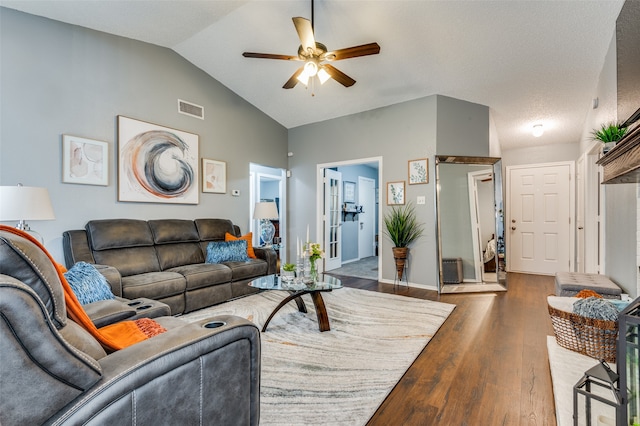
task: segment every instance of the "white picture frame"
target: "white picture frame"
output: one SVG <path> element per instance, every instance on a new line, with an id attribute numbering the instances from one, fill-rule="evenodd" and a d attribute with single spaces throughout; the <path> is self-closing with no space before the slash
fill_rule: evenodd
<path id="1" fill-rule="evenodd" d="M 62 182 L 67 183 L 91 185 L 108 186 L 109 182 L 109 144 L 106 142 L 65 134 L 62 137 Z"/>
<path id="2" fill-rule="evenodd" d="M 226 162 L 217 160 L 202 158 L 202 193 L 226 193 Z"/>

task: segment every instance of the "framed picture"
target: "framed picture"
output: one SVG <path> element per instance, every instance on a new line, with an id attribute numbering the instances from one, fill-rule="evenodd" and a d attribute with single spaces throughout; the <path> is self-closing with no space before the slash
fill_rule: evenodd
<path id="1" fill-rule="evenodd" d="M 356 186 L 355 182 L 345 181 L 343 183 L 343 202 L 352 203 L 356 202 L 355 201 L 355 192 Z"/>
<path id="2" fill-rule="evenodd" d="M 198 154 L 199 146 L 199 135 L 158 125 L 118 115 L 118 201 L 173 203 L 178 204 L 198 204 L 199 194 Z"/>
<path id="3" fill-rule="evenodd" d="M 62 144 L 62 181 L 66 183 L 70 183 L 108 186 L 108 174 L 109 170 L 108 153 L 108 143 L 106 142 L 83 138 L 70 135 L 63 135 Z"/>
<path id="4" fill-rule="evenodd" d="M 424 158 L 425 159 L 420 159 L 412 160 L 408 161 L 408 172 L 409 184 L 424 184 L 428 183 L 428 159 Z"/>
<path id="5" fill-rule="evenodd" d="M 399 181 L 397 182 L 387 182 L 387 205 L 405 205 L 405 181 Z"/>
<path id="6" fill-rule="evenodd" d="M 203 158 L 202 159 L 202 192 L 211 193 L 226 193 L 226 162 Z"/>

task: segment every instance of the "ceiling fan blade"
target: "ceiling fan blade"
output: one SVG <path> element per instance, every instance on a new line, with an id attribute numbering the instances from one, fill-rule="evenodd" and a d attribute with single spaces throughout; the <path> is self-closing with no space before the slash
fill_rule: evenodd
<path id="1" fill-rule="evenodd" d="M 346 87 L 349 87 L 356 83 L 356 81 L 339 70 L 331 65 L 325 64 L 323 68 L 331 77 L 339 83 Z"/>
<path id="2" fill-rule="evenodd" d="M 304 68 L 305 67 L 300 67 L 290 78 L 283 86 L 284 89 L 290 89 L 294 87 L 298 82 L 298 81 L 297 77 L 303 72 Z"/>
<path id="3" fill-rule="evenodd" d="M 324 59 L 331 61 L 339 60 L 356 57 L 378 54 L 380 51 L 380 47 L 376 42 L 372 43 L 337 50 L 328 52 L 324 55 Z"/>
<path id="4" fill-rule="evenodd" d="M 305 52 L 309 52 L 309 48 L 311 51 L 315 51 L 316 47 L 316 43 L 314 37 L 313 28 L 311 23 L 308 19 L 300 17 L 292 17 L 295 27 Z"/>
<path id="5" fill-rule="evenodd" d="M 298 61 L 301 59 L 297 56 L 295 56 L 276 54 L 257 53 L 251 52 L 243 52 L 242 56 L 249 58 L 261 58 L 266 59 L 289 60 L 293 60 Z"/>

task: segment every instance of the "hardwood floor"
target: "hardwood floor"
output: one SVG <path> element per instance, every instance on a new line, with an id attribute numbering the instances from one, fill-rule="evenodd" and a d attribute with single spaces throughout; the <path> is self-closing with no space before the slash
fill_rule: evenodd
<path id="1" fill-rule="evenodd" d="M 417 288 L 397 287 L 366 279 L 341 277 L 346 286 L 456 304 L 456 308 L 369 421 L 368 425 L 556 425 L 553 396 L 545 336 L 554 334 L 547 312 L 546 296 L 554 292 L 553 277 L 521 274 L 508 274 L 508 292 L 498 293 L 439 295 L 435 292 Z"/>

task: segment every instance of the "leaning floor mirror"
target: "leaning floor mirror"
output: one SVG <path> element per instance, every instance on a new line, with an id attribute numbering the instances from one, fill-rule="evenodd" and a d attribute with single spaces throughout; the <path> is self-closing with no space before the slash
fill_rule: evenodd
<path id="1" fill-rule="evenodd" d="M 439 293 L 455 293 L 497 291 L 506 291 L 506 261 L 505 257 L 502 170 L 501 159 L 494 157 L 436 156 L 436 173 L 437 189 L 436 193 L 439 272 Z"/>

